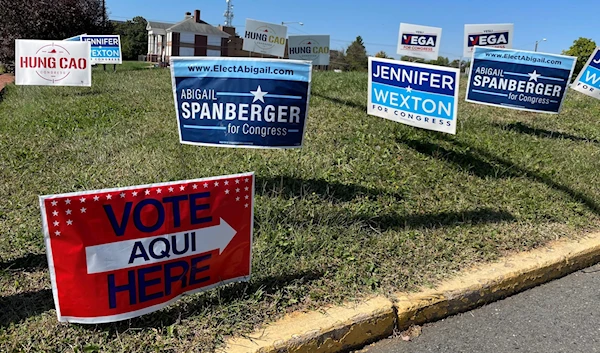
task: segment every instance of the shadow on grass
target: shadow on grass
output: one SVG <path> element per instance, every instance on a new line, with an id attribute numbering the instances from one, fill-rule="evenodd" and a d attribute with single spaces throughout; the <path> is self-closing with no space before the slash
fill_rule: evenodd
<path id="1" fill-rule="evenodd" d="M 392 230 L 421 229 L 425 228 L 430 229 L 448 227 L 460 225 L 468 225 L 489 224 L 516 221 L 516 219 L 513 215 L 505 211 L 499 211 L 485 208 L 483 209 L 457 212 L 427 213 L 429 214 L 401 216 L 389 215 L 378 217 L 373 217 L 363 216 L 353 217 L 354 220 L 364 222 L 381 231 Z"/>
<path id="2" fill-rule="evenodd" d="M 27 272 L 32 271 L 47 269 L 48 267 L 47 262 L 47 258 L 45 254 L 28 254 L 19 258 L 12 260 L 0 262 L 0 271 L 14 271 L 18 270 Z"/>
<path id="3" fill-rule="evenodd" d="M 366 109 L 367 109 L 366 103 L 361 104 L 347 100 L 331 97 L 327 96 L 317 93 L 312 93 L 313 96 L 317 97 L 322 98 L 336 104 L 343 105 L 344 105 L 351 108 L 359 110 L 366 113 Z"/>
<path id="4" fill-rule="evenodd" d="M 495 126 L 504 130 L 512 131 L 533 136 L 542 137 L 540 138 L 562 139 L 569 140 L 577 142 L 590 142 L 598 144 L 600 141 L 595 139 L 591 139 L 570 134 L 547 130 L 544 129 L 534 128 L 520 122 L 503 125 L 504 124 L 495 124 Z"/>
<path id="5" fill-rule="evenodd" d="M 444 136 L 443 138 L 454 144 L 454 146 L 464 149 L 468 149 L 468 151 L 457 151 L 445 148 L 438 144 L 413 140 L 398 140 L 399 143 L 403 143 L 407 145 L 420 153 L 451 163 L 472 174 L 484 179 L 488 177 L 494 178 L 517 177 L 525 177 L 536 182 L 542 183 L 554 189 L 562 192 L 573 199 L 583 204 L 595 213 L 600 215 L 600 205 L 594 200 L 585 194 L 570 187 L 559 183 L 546 176 L 519 166 L 505 159 L 493 155 L 485 151 L 460 142 Z"/>
<path id="6" fill-rule="evenodd" d="M 256 185 L 256 193 L 268 196 L 280 196 L 286 198 L 291 198 L 300 197 L 314 193 L 324 200 L 335 202 L 348 202 L 360 197 L 376 198 L 381 195 L 390 196 L 398 200 L 403 200 L 403 195 L 376 188 L 371 188 L 350 184 L 350 185 L 337 182 L 330 182 L 320 179 L 302 179 L 285 176 L 280 177 L 264 178 L 257 178 Z"/>
<path id="7" fill-rule="evenodd" d="M 37 291 L 22 293 L 4 297 L 0 297 L 0 327 L 4 327 L 8 326 L 12 323 L 18 323 L 28 318 L 36 316 L 54 308 L 53 296 L 51 289 L 43 289 Z"/>

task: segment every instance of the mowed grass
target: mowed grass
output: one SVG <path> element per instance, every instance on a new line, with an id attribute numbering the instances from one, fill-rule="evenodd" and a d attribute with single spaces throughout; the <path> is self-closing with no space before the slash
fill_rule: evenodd
<path id="1" fill-rule="evenodd" d="M 253 150 L 199 147 L 179 145 L 169 70 L 144 68 L 147 64 L 126 64 L 115 73 L 95 69 L 92 88 L 8 87 L 0 104 L 0 352 L 87 351 L 153 352 L 214 351 L 229 335 L 242 335 L 289 312 L 400 290 L 410 290 L 433 284 L 477 262 L 492 261 L 506 253 L 534 248 L 558 238 L 573 238 L 599 228 L 600 200 L 600 102 L 571 91 L 560 116 L 545 115 L 460 103 L 457 136 L 451 136 L 417 129 L 366 115 L 367 74 L 363 73 L 315 73 L 305 143 L 301 150 Z M 257 177 L 252 281 L 186 297 L 162 311 L 119 323 L 99 325 L 60 324 L 56 320 L 40 223 L 39 195 L 205 177 L 255 170 Z"/>

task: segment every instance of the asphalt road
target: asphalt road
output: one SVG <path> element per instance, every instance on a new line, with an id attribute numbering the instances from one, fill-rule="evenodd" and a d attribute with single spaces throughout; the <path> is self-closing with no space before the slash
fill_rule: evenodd
<path id="1" fill-rule="evenodd" d="M 575 353 L 600 352 L 600 265 L 595 266 L 487 306 L 422 327 L 421 335 L 407 342 L 399 338 L 388 339 L 365 348 L 361 353 L 444 353 L 503 353 L 507 352 L 550 353 L 556 352 Z"/>

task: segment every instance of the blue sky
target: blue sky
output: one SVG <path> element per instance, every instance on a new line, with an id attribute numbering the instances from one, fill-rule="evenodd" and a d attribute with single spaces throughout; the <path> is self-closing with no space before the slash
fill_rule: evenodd
<path id="1" fill-rule="evenodd" d="M 305 26 L 288 25 L 288 34 L 331 34 L 331 49 L 346 48 L 358 35 L 362 36 L 370 55 L 382 50 L 395 57 L 400 22 L 443 27 L 440 55 L 447 56 L 453 59 L 462 55 L 464 24 L 515 23 L 514 47 L 518 49 L 533 50 L 536 40 L 547 38 L 546 42 L 540 43 L 538 51 L 558 53 L 568 48 L 577 37 L 589 37 L 600 43 L 600 29 L 597 25 L 600 11 L 600 1 L 596 0 L 501 0 L 497 1 L 463 0 L 448 1 L 444 0 L 370 0 L 366 1 L 352 0 L 233 0 L 235 17 L 233 22 L 239 33 L 243 33 L 246 18 L 275 23 L 286 21 L 301 21 Z M 203 20 L 216 26 L 224 22 L 225 0 L 179 0 L 175 1 L 153 0 L 106 0 L 110 18 L 118 20 L 128 19 L 139 15 L 151 20 L 174 22 L 181 20 L 186 12 L 199 8 Z"/>

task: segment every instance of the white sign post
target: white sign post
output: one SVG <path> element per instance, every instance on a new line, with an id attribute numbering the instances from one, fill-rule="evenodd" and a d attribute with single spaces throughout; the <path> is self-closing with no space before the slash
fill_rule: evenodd
<path id="1" fill-rule="evenodd" d="M 288 51 L 289 59 L 303 60 L 312 61 L 313 65 L 329 65 L 330 59 L 330 35 L 300 35 L 298 36 L 289 36 L 288 45 Z"/>
<path id="2" fill-rule="evenodd" d="M 286 26 L 263 22 L 247 19 L 243 44 L 243 50 L 263 54 L 281 57 L 285 56 L 285 50 L 287 34 L 287 28 Z"/>
<path id="3" fill-rule="evenodd" d="M 91 65 L 90 60 L 91 50 L 90 43 L 86 42 L 66 41 L 22 40 L 16 40 L 15 59 L 15 85 L 71 86 L 91 86 Z"/>
<path id="4" fill-rule="evenodd" d="M 464 50 L 463 57 L 471 57 L 475 46 L 508 49 L 512 49 L 514 30 L 514 24 L 465 24 L 464 45 Z"/>
<path id="5" fill-rule="evenodd" d="M 420 58 L 427 60 L 435 60 L 438 58 L 441 39 L 442 29 L 437 27 L 433 27 L 401 23 L 400 25 L 399 38 L 397 52 L 398 55 Z"/>

